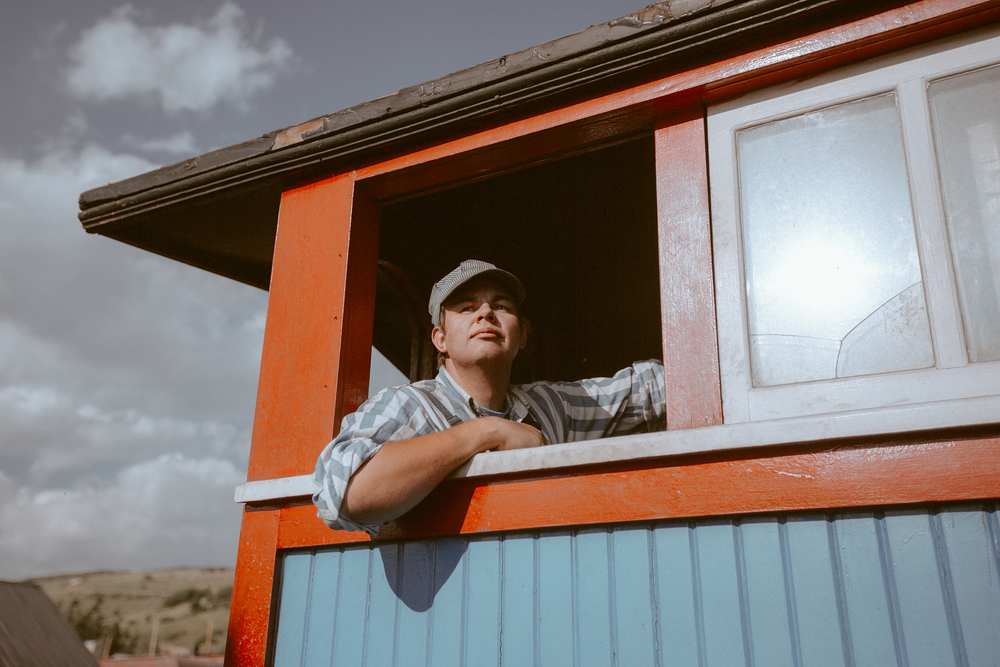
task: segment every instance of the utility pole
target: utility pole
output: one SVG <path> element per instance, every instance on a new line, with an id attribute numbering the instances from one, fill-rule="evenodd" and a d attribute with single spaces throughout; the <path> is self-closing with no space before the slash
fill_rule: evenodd
<path id="1" fill-rule="evenodd" d="M 159 618 L 157 617 L 153 619 L 149 650 L 149 656 L 155 656 L 156 654 L 157 635 L 158 635 Z"/>
<path id="2" fill-rule="evenodd" d="M 213 625 L 213 619 L 209 617 L 207 624 L 206 636 L 205 645 L 205 654 L 209 656 L 212 652 L 213 634 L 214 630 Z"/>

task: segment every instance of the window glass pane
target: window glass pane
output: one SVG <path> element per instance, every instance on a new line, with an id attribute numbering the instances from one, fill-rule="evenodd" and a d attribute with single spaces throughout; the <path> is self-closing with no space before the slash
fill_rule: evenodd
<path id="1" fill-rule="evenodd" d="M 970 361 L 1000 361 L 1000 210 L 1000 68 L 993 67 L 930 83 L 929 95 L 938 162 L 943 188 L 946 214 Z"/>
<path id="2" fill-rule="evenodd" d="M 743 130 L 736 135 L 748 301 L 753 385 L 763 386 L 928 367 L 934 363 L 922 285 L 899 119 L 894 95 L 886 94 Z"/>

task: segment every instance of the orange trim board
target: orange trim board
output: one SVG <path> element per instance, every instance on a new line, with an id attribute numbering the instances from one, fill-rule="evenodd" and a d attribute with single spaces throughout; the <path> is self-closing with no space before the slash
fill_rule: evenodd
<path id="1" fill-rule="evenodd" d="M 647 467 L 624 470 L 620 469 L 540 479 L 446 482 L 409 514 L 383 528 L 377 539 L 412 539 L 434 536 L 638 521 L 805 510 L 1000 498 L 1000 438 L 977 439 L 928 443 L 867 446 L 833 446 L 774 450 L 750 459 L 732 453 L 647 462 Z M 329 530 L 317 519 L 312 505 L 303 504 L 280 509 L 277 548 L 293 548 L 369 540 L 368 535 Z"/>
<path id="2" fill-rule="evenodd" d="M 666 396 L 667 428 L 672 430 L 722 424 L 722 409 L 718 341 L 716 329 L 708 175 L 708 162 L 705 126 L 700 107 L 690 110 L 687 116 L 662 119 L 654 134 L 656 177 L 663 356 L 667 391 Z"/>

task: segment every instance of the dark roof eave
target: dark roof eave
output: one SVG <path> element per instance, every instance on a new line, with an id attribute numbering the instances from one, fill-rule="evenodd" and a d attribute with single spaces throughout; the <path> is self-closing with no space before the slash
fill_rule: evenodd
<path id="1" fill-rule="evenodd" d="M 105 223 L 139 216 L 143 213 L 235 187 L 254 187 L 254 183 L 273 183 L 276 178 L 320 164 L 349 159 L 360 154 L 435 131 L 460 128 L 488 114 L 528 105 L 547 97 L 604 81 L 621 73 L 667 62 L 727 41 L 747 31 L 833 5 L 851 4 L 840 0 L 673 0 L 656 3 L 637 13 L 419 85 L 404 89 L 397 93 L 138 176 L 85 192 L 80 196 L 80 220 L 89 231 L 96 231 Z"/>

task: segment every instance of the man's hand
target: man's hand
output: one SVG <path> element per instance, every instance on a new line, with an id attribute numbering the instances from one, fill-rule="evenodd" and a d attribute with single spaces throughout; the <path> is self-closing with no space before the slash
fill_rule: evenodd
<path id="1" fill-rule="evenodd" d="M 404 514 L 426 497 L 448 474 L 475 454 L 489 450 L 501 451 L 546 445 L 547 441 L 536 427 L 496 417 L 484 417 L 452 427 L 448 430 L 411 439 L 387 443 L 352 476 L 345 491 L 341 512 L 353 520 L 366 525 L 381 524 Z"/>
<path id="2" fill-rule="evenodd" d="M 542 446 L 549 444 L 539 429 L 527 424 L 512 421 L 498 417 L 484 417 L 473 422 L 482 427 L 484 443 L 488 450 L 501 451 Z M 486 451 L 482 449 L 478 451 Z"/>

